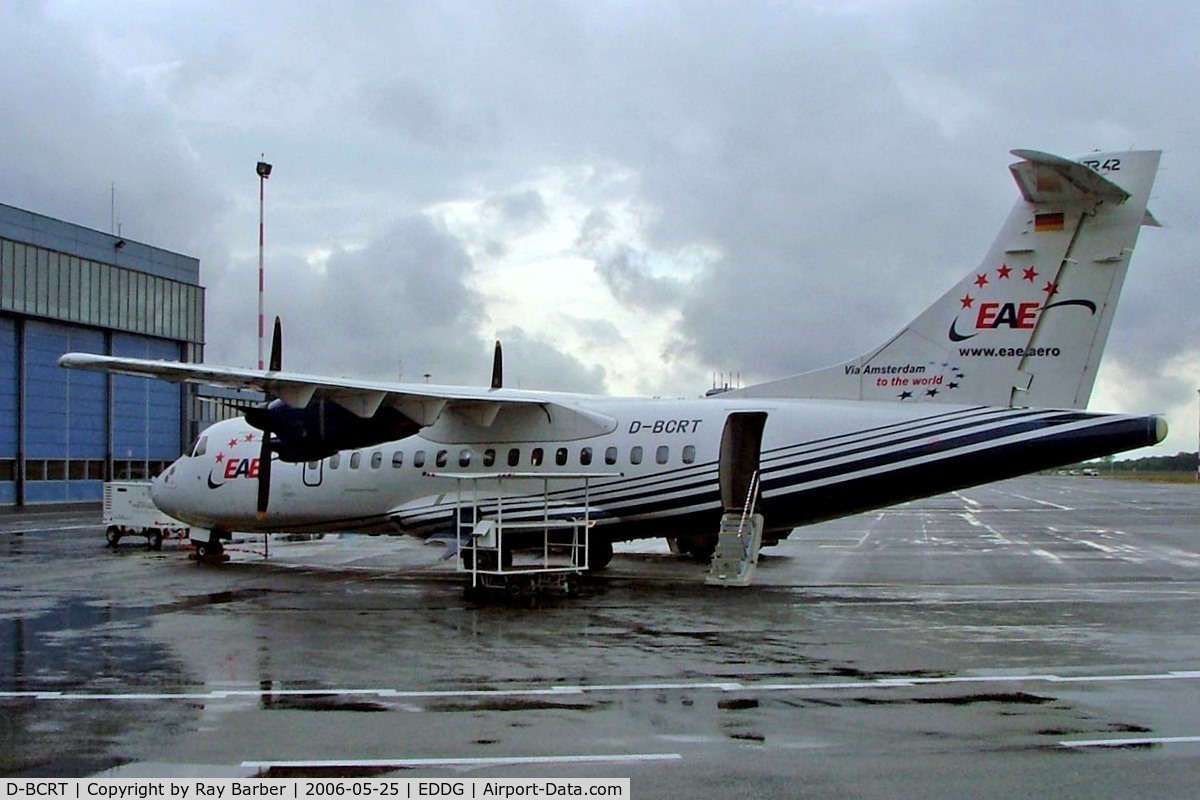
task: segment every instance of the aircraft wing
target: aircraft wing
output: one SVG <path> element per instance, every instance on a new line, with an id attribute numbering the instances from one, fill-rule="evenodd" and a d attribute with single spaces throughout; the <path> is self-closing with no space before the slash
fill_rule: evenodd
<path id="1" fill-rule="evenodd" d="M 446 413 L 482 427 L 490 427 L 504 408 L 529 411 L 538 410 L 548 420 L 570 418 L 579 424 L 581 415 L 599 427 L 608 428 L 610 419 L 572 406 L 556 395 L 506 389 L 487 389 L 475 387 L 377 382 L 277 371 L 75 353 L 67 353 L 57 362 L 62 367 L 159 379 L 171 382 L 209 385 L 228 388 L 256 390 L 277 398 L 293 408 L 305 408 L 313 398 L 333 401 L 359 417 L 368 418 L 384 407 L 395 409 L 421 428 L 433 425 Z"/>

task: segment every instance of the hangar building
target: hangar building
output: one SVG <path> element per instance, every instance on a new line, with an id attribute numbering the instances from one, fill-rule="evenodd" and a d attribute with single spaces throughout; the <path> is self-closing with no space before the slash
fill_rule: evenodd
<path id="1" fill-rule="evenodd" d="M 100 500 L 104 480 L 144 479 L 153 476 L 185 449 L 191 436 L 191 391 L 174 384 L 58 368 L 55 361 L 66 351 L 82 351 L 122 356 L 202 361 L 204 334 L 204 290 L 199 284 L 199 259 L 0 204 L 0 506 Z"/>

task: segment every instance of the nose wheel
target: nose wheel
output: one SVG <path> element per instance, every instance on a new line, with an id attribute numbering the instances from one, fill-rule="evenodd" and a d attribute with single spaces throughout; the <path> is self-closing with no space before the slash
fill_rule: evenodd
<path id="1" fill-rule="evenodd" d="M 225 552 L 225 548 L 222 542 L 222 538 L 228 538 L 229 534 L 213 530 L 208 540 L 193 540 L 196 560 L 201 562 L 220 563 L 228 560 L 228 556 Z"/>
<path id="2" fill-rule="evenodd" d="M 224 546 L 219 542 L 202 542 L 196 544 L 196 553 L 199 558 L 205 558 L 213 556 L 219 556 L 224 554 Z"/>

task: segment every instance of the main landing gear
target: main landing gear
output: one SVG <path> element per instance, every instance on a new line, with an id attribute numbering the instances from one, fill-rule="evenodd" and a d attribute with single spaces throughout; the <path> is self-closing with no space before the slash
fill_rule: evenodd
<path id="1" fill-rule="evenodd" d="M 609 564 L 613 556 L 613 544 L 606 536 L 590 536 L 587 544 L 588 552 L 588 565 L 590 571 L 597 571 L 605 569 Z"/>
<path id="2" fill-rule="evenodd" d="M 671 551 L 686 554 L 696 561 L 709 563 L 717 547 L 718 535 L 704 533 L 678 537 Z"/>

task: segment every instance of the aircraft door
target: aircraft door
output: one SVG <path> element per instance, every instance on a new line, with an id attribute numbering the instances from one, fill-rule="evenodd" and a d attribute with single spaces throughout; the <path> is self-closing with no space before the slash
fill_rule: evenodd
<path id="1" fill-rule="evenodd" d="M 309 461 L 304 463 L 302 472 L 303 484 L 310 487 L 317 487 L 322 483 L 323 474 L 324 458 L 316 461 Z"/>
<path id="2" fill-rule="evenodd" d="M 763 433 L 768 414 L 764 412 L 734 412 L 727 417 L 721 440 L 719 460 L 719 481 L 722 504 L 725 511 L 740 511 L 744 506 L 754 473 L 759 470 Z"/>

